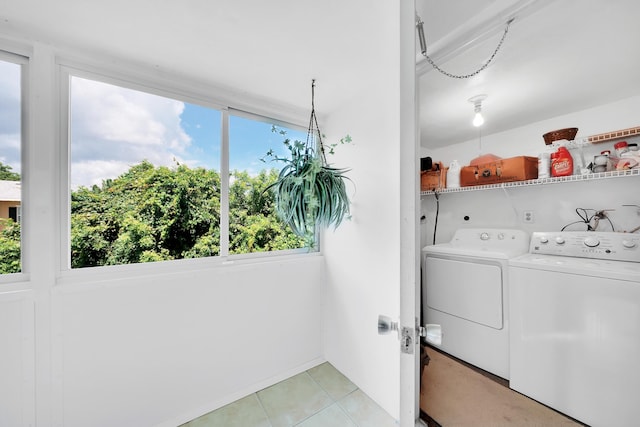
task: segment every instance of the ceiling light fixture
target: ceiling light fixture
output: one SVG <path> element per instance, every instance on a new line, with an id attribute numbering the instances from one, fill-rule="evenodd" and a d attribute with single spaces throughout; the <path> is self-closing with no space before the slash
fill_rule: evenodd
<path id="1" fill-rule="evenodd" d="M 468 101 L 474 104 L 474 109 L 475 113 L 474 118 L 472 123 L 476 127 L 481 127 L 484 123 L 484 118 L 481 113 L 482 107 L 482 103 L 488 96 L 484 94 L 471 97 Z"/>

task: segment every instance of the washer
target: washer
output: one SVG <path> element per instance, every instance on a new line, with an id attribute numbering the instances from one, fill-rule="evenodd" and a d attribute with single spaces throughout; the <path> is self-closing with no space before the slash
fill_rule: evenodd
<path id="1" fill-rule="evenodd" d="M 532 234 L 529 253 L 509 260 L 510 288 L 510 376 L 510 387 L 557 410 L 573 417 L 591 426 L 637 426 L 640 419 L 640 407 L 637 394 L 640 389 L 640 314 L 640 235 L 608 232 L 537 232 Z"/>
<path id="2" fill-rule="evenodd" d="M 527 232 L 510 229 L 461 229 L 456 231 L 450 243 L 427 246 L 423 248 L 423 287 L 422 298 L 423 316 L 428 324 L 440 324 L 442 329 L 442 350 L 469 363 L 504 378 L 509 378 L 508 329 L 507 305 L 508 299 L 508 259 L 528 252 L 529 238 Z"/>

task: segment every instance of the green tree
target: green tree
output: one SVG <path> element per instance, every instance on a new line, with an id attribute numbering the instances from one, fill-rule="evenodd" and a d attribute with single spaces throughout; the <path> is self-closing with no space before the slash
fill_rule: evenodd
<path id="1" fill-rule="evenodd" d="M 81 187 L 71 193 L 71 259 L 73 268 L 148 262 L 219 255 L 220 251 L 220 177 L 216 171 L 177 165 L 173 168 L 156 167 L 146 160 L 133 166 L 118 178 L 104 181 L 101 186 Z M 230 254 L 269 251 L 304 247 L 304 241 L 293 234 L 275 215 L 273 192 L 264 190 L 278 177 L 276 169 L 251 176 L 245 171 L 233 171 L 229 196 L 230 212 Z"/>
<path id="2" fill-rule="evenodd" d="M 106 180 L 99 186 L 81 187 L 71 193 L 71 268 L 149 262 L 186 258 L 214 256 L 220 253 L 220 177 L 216 171 L 179 165 L 173 168 L 156 167 L 146 160 L 133 166 L 118 178 Z M 275 169 L 251 176 L 245 171 L 233 171 L 229 196 L 230 210 L 230 252 L 234 254 L 280 250 L 304 247 L 304 241 L 292 233 L 275 215 L 273 192 L 264 190 L 278 177 Z M 9 218 L 0 221 L 0 274 L 21 272 L 20 255 L 20 225 Z M 0 164 L 0 170 L 10 171 L 10 167 Z"/>
<path id="3" fill-rule="evenodd" d="M 21 271 L 21 242 L 20 235 L 21 233 L 20 224 L 15 222 L 11 219 L 0 219 L 0 274 L 16 273 Z M 6 165 L 0 162 L 0 180 L 17 181 L 21 180 L 20 174 L 13 172 L 11 165 Z"/>
<path id="4" fill-rule="evenodd" d="M 215 171 L 178 165 L 174 168 L 156 167 L 144 160 L 116 179 L 105 180 L 101 186 L 81 187 L 71 193 L 71 258 L 72 268 L 147 262 L 218 255 L 220 250 L 220 177 Z M 280 250 L 304 247 L 304 241 L 292 233 L 275 215 L 273 193 L 265 190 L 277 177 L 277 170 L 264 171 L 252 177 L 245 171 L 235 171 L 232 175 L 230 190 L 230 252 L 234 254 Z M 9 219 L 2 219 L 0 225 L 0 274 L 21 272 L 20 251 L 20 225 Z M 0 170 L 10 171 L 10 167 L 0 164 Z"/>
<path id="5" fill-rule="evenodd" d="M 172 169 L 167 167 L 156 167 L 147 161 L 133 166 L 125 173 L 116 179 L 104 181 L 100 187 L 94 186 L 90 189 L 82 187 L 72 193 L 71 212 L 72 233 L 71 237 L 72 267 L 124 264 L 185 258 L 204 253 L 214 255 L 219 253 L 218 239 L 203 239 L 208 234 L 219 236 L 220 186 L 219 175 L 214 171 L 201 168 L 191 169 L 182 164 Z M 213 245 L 205 249 L 204 244 Z M 194 251 L 197 242 L 199 247 Z"/>
<path id="6" fill-rule="evenodd" d="M 274 196 L 272 191 L 264 190 L 277 179 L 278 171 L 273 169 L 269 171 L 263 170 L 257 176 L 252 177 L 245 171 L 233 171 L 233 180 L 230 189 L 229 201 L 230 207 L 230 253 L 237 253 L 261 252 L 297 248 L 305 247 L 304 240 L 294 235 L 290 228 L 284 225 L 277 217 L 274 210 Z"/>
<path id="7" fill-rule="evenodd" d="M 0 219 L 0 274 L 17 273 L 21 271 L 21 259 L 20 236 L 20 225 L 11 219 Z"/>
<path id="8" fill-rule="evenodd" d="M 107 200 L 106 193 L 95 185 L 91 190 L 82 187 L 71 194 L 71 257 L 72 267 L 79 267 L 105 265 L 110 249 L 110 242 L 117 237 L 118 232 L 115 226 L 113 217 L 109 213 L 106 204 Z"/>
<path id="9" fill-rule="evenodd" d="M 21 175 L 12 171 L 12 167 L 8 165 L 6 165 L 0 162 L 0 180 L 16 181 L 20 181 L 21 179 Z"/>

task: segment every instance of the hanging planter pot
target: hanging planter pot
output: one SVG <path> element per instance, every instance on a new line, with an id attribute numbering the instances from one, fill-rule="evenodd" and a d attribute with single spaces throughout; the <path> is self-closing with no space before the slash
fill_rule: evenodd
<path id="1" fill-rule="evenodd" d="M 312 80 L 312 108 L 306 142 L 285 140 L 284 144 L 289 150 L 291 158 L 276 157 L 271 152 L 266 155 L 285 163 L 276 181 L 266 189 L 274 192 L 276 213 L 281 220 L 290 227 L 297 236 L 305 238 L 309 247 L 315 246 L 315 239 L 319 229 L 331 226 L 336 227 L 350 214 L 350 203 L 345 184 L 347 169 L 333 167 L 328 164 L 324 147 L 315 112 L 314 99 L 315 80 Z M 347 136 L 339 141 L 346 144 L 352 140 Z M 334 144 L 331 148 L 332 153 Z"/>

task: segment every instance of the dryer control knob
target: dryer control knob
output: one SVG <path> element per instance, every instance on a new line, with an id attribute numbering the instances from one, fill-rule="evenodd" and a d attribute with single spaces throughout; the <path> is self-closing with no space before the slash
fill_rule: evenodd
<path id="1" fill-rule="evenodd" d="M 636 247 L 636 242 L 632 240 L 626 240 L 626 239 L 622 241 L 622 245 L 626 248 L 630 248 L 629 249 Z"/>
<path id="2" fill-rule="evenodd" d="M 483 232 L 480 236 L 481 240 L 488 240 L 489 238 L 489 234 L 485 232 Z"/>
<path id="3" fill-rule="evenodd" d="M 541 236 L 540 239 L 540 243 L 544 244 L 548 243 L 549 240 L 548 239 L 546 236 Z"/>
<path id="4" fill-rule="evenodd" d="M 583 242 L 587 247 L 592 247 L 590 248 L 597 247 L 600 243 L 600 242 L 596 237 L 590 236 L 586 238 L 585 238 Z"/>
<path id="5" fill-rule="evenodd" d="M 560 236 L 557 236 L 555 239 L 556 244 L 561 245 L 562 245 L 566 242 L 565 241 L 564 237 Z"/>

